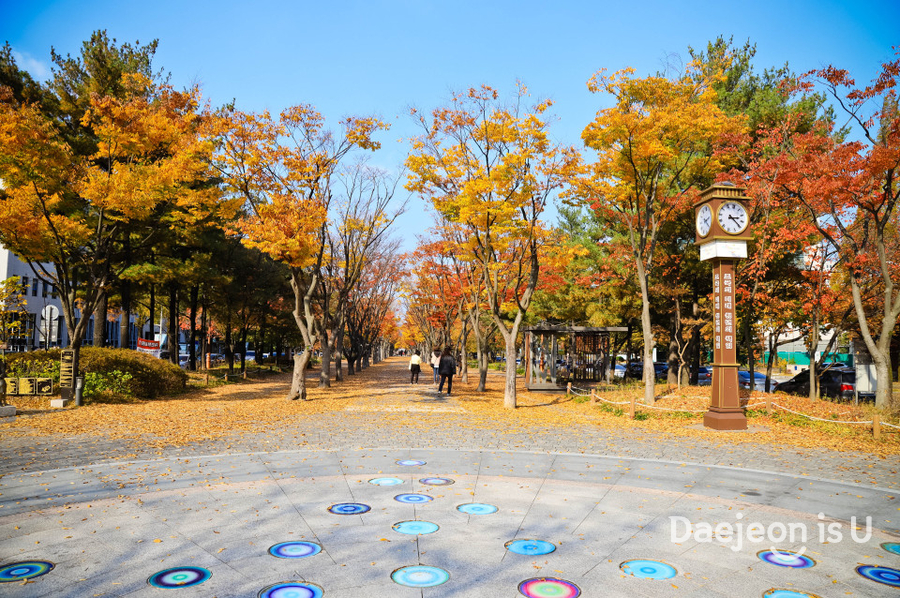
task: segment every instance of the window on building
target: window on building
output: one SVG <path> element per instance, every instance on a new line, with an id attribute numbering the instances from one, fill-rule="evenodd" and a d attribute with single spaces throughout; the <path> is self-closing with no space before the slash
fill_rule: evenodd
<path id="1" fill-rule="evenodd" d="M 46 298 L 48 295 L 49 286 L 47 282 L 45 281 L 43 282 L 42 291 L 42 297 Z"/>
<path id="2" fill-rule="evenodd" d="M 32 283 L 32 296 L 36 297 L 38 296 L 38 292 L 40 281 L 36 278 L 35 278 Z"/>
<path id="3" fill-rule="evenodd" d="M 29 277 L 27 276 L 22 276 L 21 279 L 21 286 L 23 294 L 27 294 L 28 289 L 29 285 Z"/>

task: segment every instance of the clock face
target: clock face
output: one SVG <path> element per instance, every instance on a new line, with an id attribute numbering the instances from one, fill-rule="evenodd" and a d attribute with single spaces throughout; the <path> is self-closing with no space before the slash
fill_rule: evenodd
<path id="1" fill-rule="evenodd" d="M 703 237 L 707 236 L 710 230 L 713 217 L 711 208 L 708 204 L 704 204 L 698 211 L 696 217 L 696 228 L 699 236 Z"/>
<path id="2" fill-rule="evenodd" d="M 727 233 L 735 235 L 740 233 L 746 229 L 749 222 L 749 218 L 746 210 L 742 204 L 732 201 L 726 201 L 718 207 L 717 218 L 720 227 Z"/>

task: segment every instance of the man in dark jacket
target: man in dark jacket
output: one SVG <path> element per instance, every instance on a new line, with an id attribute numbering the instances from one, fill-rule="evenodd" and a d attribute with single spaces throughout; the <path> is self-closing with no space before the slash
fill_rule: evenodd
<path id="1" fill-rule="evenodd" d="M 440 382 L 438 388 L 438 392 L 442 392 L 445 379 L 447 382 L 447 395 L 451 395 L 453 377 L 456 372 L 456 362 L 452 355 L 449 347 L 445 348 L 440 360 L 438 368 L 438 372 L 440 376 Z"/>

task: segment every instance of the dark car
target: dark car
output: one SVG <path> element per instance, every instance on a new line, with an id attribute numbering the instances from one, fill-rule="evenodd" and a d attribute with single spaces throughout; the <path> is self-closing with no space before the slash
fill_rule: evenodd
<path id="1" fill-rule="evenodd" d="M 655 362 L 654 365 L 655 375 L 657 379 L 665 378 L 668 373 L 669 367 L 668 363 L 664 362 Z"/>
<path id="2" fill-rule="evenodd" d="M 769 381 L 769 392 L 774 392 L 777 388 L 778 384 L 776 381 L 769 379 L 763 374 L 759 372 L 754 372 L 755 382 L 752 389 L 761 392 L 766 392 L 766 382 Z M 751 389 L 750 378 L 750 371 L 738 370 L 739 385 L 741 389 Z"/>
<path id="3" fill-rule="evenodd" d="M 834 367 L 818 373 L 820 396 L 845 399 L 855 399 L 856 374 L 853 369 L 842 367 Z M 810 389 L 809 371 L 805 370 L 786 382 L 780 383 L 777 390 L 791 394 L 808 397 Z"/>
<path id="4" fill-rule="evenodd" d="M 638 379 L 643 377 L 643 368 L 644 366 L 642 361 L 630 361 L 627 366 L 627 373 L 629 377 Z"/>
<path id="5" fill-rule="evenodd" d="M 706 366 L 698 367 L 698 385 L 703 386 L 707 385 L 711 385 L 712 381 L 712 368 Z"/>

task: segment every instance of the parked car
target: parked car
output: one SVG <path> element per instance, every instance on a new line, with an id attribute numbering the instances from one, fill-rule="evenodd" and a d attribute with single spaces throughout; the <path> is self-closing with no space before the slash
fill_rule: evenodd
<path id="1" fill-rule="evenodd" d="M 615 364 L 613 372 L 614 377 L 619 378 L 624 378 L 626 370 L 625 366 L 621 364 Z"/>
<path id="2" fill-rule="evenodd" d="M 644 366 L 642 361 L 630 361 L 627 366 L 627 372 L 629 377 L 639 379 L 643 377 L 643 368 Z"/>
<path id="3" fill-rule="evenodd" d="M 702 386 L 711 385 L 712 381 L 712 368 L 706 366 L 698 367 L 698 385 Z"/>
<path id="4" fill-rule="evenodd" d="M 855 398 L 856 384 L 856 375 L 855 370 L 844 367 L 832 367 L 817 374 L 821 396 L 851 400 Z M 808 397 L 810 389 L 809 370 L 804 370 L 789 380 L 778 385 L 778 390 L 790 394 Z"/>
<path id="5" fill-rule="evenodd" d="M 669 369 L 669 364 L 666 362 L 655 362 L 654 365 L 655 375 L 657 379 L 663 378 L 667 376 Z"/>
<path id="6" fill-rule="evenodd" d="M 769 392 L 774 392 L 777 388 L 778 384 L 776 381 L 769 379 L 763 374 L 759 372 L 754 372 L 755 382 L 753 390 L 761 392 L 766 392 L 766 381 L 769 380 Z M 749 371 L 739 370 L 738 372 L 739 384 L 740 388 L 745 389 L 749 389 L 751 388 Z"/>

